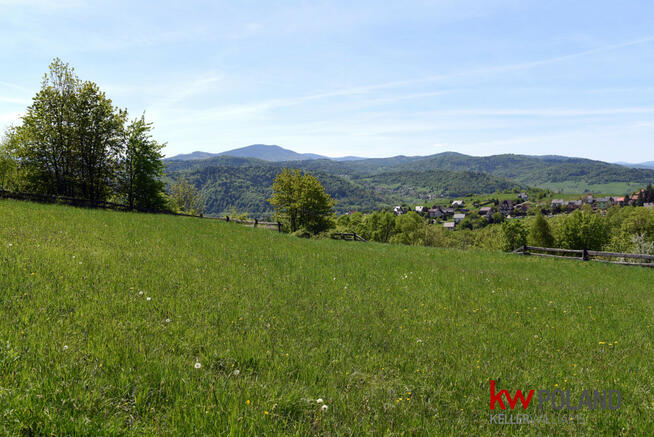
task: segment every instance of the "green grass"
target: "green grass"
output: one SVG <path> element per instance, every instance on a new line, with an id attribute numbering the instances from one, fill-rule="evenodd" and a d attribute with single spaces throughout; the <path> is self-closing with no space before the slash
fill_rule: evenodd
<path id="1" fill-rule="evenodd" d="M 99 211 L 3 200 L 0 204 L 0 433 L 11 435 L 383 435 L 500 435 L 504 434 L 643 435 L 654 429 L 654 345 L 654 270 L 641 268 L 521 257 L 509 254 L 332 241 L 311 241 L 212 220 Z M 489 424 L 489 379 L 505 390 L 569 388 L 574 395 L 584 389 L 616 389 L 622 392 L 623 406 L 617 411 L 586 411 L 586 422 L 538 426 Z M 323 412 L 315 399 L 322 398 L 329 409 Z"/>

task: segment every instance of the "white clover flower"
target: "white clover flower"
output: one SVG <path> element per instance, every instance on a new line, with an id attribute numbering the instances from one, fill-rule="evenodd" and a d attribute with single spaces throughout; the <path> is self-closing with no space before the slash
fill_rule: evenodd
<path id="1" fill-rule="evenodd" d="M 316 401 L 317 404 L 322 404 L 324 402 L 322 398 L 318 398 Z"/>
<path id="2" fill-rule="evenodd" d="M 65 344 L 63 347 L 63 350 L 67 350 L 68 348 L 67 344 L 66 346 Z"/>
<path id="3" fill-rule="evenodd" d="M 83 263 L 80 261 L 79 264 L 80 265 Z"/>
<path id="4" fill-rule="evenodd" d="M 322 411 L 326 411 L 328 410 L 328 406 L 327 405 L 323 405 L 321 408 Z"/>
<path id="5" fill-rule="evenodd" d="M 240 370 L 239 369 L 235 369 L 233 372 L 234 377 L 235 376 L 238 376 L 240 374 Z"/>
<path id="6" fill-rule="evenodd" d="M 196 362 L 194 366 L 196 368 L 194 369 L 199 369 L 201 368 L 201 364 L 200 362 Z"/>
<path id="7" fill-rule="evenodd" d="M 138 291 L 140 292 L 137 294 L 142 295 L 144 294 L 143 291 Z"/>
<path id="8" fill-rule="evenodd" d="M 14 244 L 10 243 L 9 242 L 8 247 L 12 247 L 13 245 Z"/>
<path id="9" fill-rule="evenodd" d="M 151 297 L 148 296 L 146 299 L 147 301 L 151 301 Z"/>

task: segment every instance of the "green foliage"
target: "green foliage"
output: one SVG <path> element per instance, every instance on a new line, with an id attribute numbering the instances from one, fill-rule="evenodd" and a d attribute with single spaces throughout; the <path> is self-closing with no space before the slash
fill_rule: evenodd
<path id="1" fill-rule="evenodd" d="M 653 241 L 654 239 L 654 209 L 638 208 L 633 208 L 632 213 L 623 221 L 622 228 L 629 234 L 641 236 L 646 240 Z"/>
<path id="2" fill-rule="evenodd" d="M 425 224 L 423 219 L 415 212 L 411 211 L 411 212 L 397 216 L 395 222 L 395 234 L 390 238 L 389 242 L 391 243 L 413 245 L 420 245 L 424 244 L 425 238 Z"/>
<path id="3" fill-rule="evenodd" d="M 127 128 L 125 144 L 119 163 L 117 175 L 118 194 L 129 207 L 144 210 L 162 210 L 166 208 L 165 186 L 161 179 L 164 172 L 164 166 L 161 160 L 163 156 L 161 151 L 164 146 L 151 138 L 152 123 L 146 123 L 144 116 L 139 119 L 133 120 Z"/>
<path id="4" fill-rule="evenodd" d="M 324 189 L 320 182 L 313 176 L 309 174 L 304 174 L 299 170 L 284 169 L 275 179 L 272 188 L 273 193 L 269 201 L 275 209 L 280 221 L 288 224 L 291 232 L 295 232 L 302 228 L 313 234 L 317 234 L 326 230 L 332 226 L 331 219 L 332 209 L 334 202 Z"/>
<path id="5" fill-rule="evenodd" d="M 566 217 L 560 231 L 561 232 L 559 240 L 564 248 L 575 249 L 601 250 L 604 245 L 610 240 L 610 234 L 604 218 L 599 215 L 587 210 L 577 210 Z"/>
<path id="6" fill-rule="evenodd" d="M 172 185 L 170 195 L 171 201 L 174 208 L 177 212 L 195 215 L 203 214 L 203 205 L 197 188 L 185 179 L 182 179 Z"/>
<path id="7" fill-rule="evenodd" d="M 491 222 L 494 223 L 501 223 L 505 221 L 504 215 L 499 212 L 494 212 L 491 217 Z"/>
<path id="8" fill-rule="evenodd" d="M 551 229 L 545 217 L 539 211 L 531 225 L 529 236 L 529 240 L 535 246 L 551 248 L 556 244 L 556 242 Z"/>
<path id="9" fill-rule="evenodd" d="M 527 230 L 521 220 L 513 219 L 514 220 L 509 220 L 502 223 L 502 231 L 503 249 L 507 251 L 511 251 L 526 244 L 527 240 Z"/>
<path id="10" fill-rule="evenodd" d="M 70 66 L 55 58 L 50 67 L 50 71 L 44 78 L 40 90 L 22 118 L 22 124 L 9 132 L 15 147 L 14 154 L 26 180 L 26 185 L 30 191 L 46 194 L 74 196 L 94 200 L 105 200 L 111 193 L 110 182 L 117 168 L 121 146 L 122 128 L 127 112 L 114 108 L 111 102 L 94 83 L 80 81 Z"/>
<path id="11" fill-rule="evenodd" d="M 12 156 L 12 149 L 9 143 L 12 136 L 8 135 L 0 142 L 0 190 L 12 191 L 16 189 L 19 183 L 18 166 L 17 162 L 14 156 Z"/>
<path id="12" fill-rule="evenodd" d="M 146 123 L 143 116 L 127 126 L 127 112 L 114 107 L 111 101 L 94 82 L 80 80 L 75 74 L 74 69 L 56 58 L 50 65 L 48 74 L 44 76 L 40 89 L 27 109 L 21 124 L 8 130 L 0 165 L 0 179 L 4 180 L 8 172 L 12 174 L 12 190 L 22 190 L 46 195 L 69 196 L 98 201 L 113 199 L 124 201 L 132 208 L 151 210 L 165 209 L 167 201 L 161 179 L 163 175 L 161 148 L 150 136 L 151 124 Z M 12 168 L 7 169 L 8 156 Z"/>
<path id="13" fill-rule="evenodd" d="M 483 217 L 479 216 L 479 214 L 475 213 L 470 213 L 472 214 L 467 214 L 465 218 L 456 225 L 461 229 L 465 229 L 474 230 L 479 229 L 483 227 L 487 224 L 487 220 Z"/>

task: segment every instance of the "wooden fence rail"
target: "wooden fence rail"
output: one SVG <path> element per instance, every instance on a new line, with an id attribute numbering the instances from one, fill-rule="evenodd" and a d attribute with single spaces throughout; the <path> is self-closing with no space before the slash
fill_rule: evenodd
<path id="1" fill-rule="evenodd" d="M 636 266 L 647 267 L 654 268 L 654 255 L 607 252 L 600 251 L 563 249 L 555 248 L 548 248 L 524 245 L 513 251 L 513 253 L 524 255 L 578 260 L 587 261 L 594 261 L 614 264 Z M 632 259 L 646 261 L 652 262 L 627 262 L 623 259 Z M 570 256 L 551 254 L 556 253 L 570 254 Z M 613 260 L 613 258 L 621 258 L 624 260 Z M 550 252 L 548 253 L 538 253 L 540 252 Z"/>
<path id="2" fill-rule="evenodd" d="M 355 233 L 334 233 L 336 234 L 332 234 L 332 238 L 336 239 L 340 239 L 348 241 L 355 241 L 368 242 L 364 238 Z"/>

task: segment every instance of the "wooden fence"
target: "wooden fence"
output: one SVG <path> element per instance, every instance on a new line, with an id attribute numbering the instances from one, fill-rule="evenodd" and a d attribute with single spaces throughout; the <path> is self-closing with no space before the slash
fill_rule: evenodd
<path id="1" fill-rule="evenodd" d="M 332 238 L 336 239 L 340 239 L 348 241 L 357 241 L 366 242 L 368 241 L 363 238 L 355 233 L 334 233 L 336 234 L 332 234 Z"/>
<path id="2" fill-rule="evenodd" d="M 73 206 L 90 208 L 109 209 L 121 211 L 133 211 L 147 213 L 153 213 L 173 215 L 208 219 L 219 220 L 251 226 L 255 228 L 259 227 L 267 229 L 272 229 L 281 232 L 283 226 L 278 222 L 267 222 L 256 219 L 252 220 L 238 220 L 232 219 L 228 216 L 222 217 L 206 217 L 202 215 L 195 215 L 166 211 L 150 210 L 135 208 L 132 209 L 127 205 L 104 201 L 96 201 L 64 196 L 54 196 L 32 193 L 12 192 L 0 190 L 0 198 L 5 198 L 43 203 L 55 203 Z"/>
<path id="3" fill-rule="evenodd" d="M 587 261 L 593 261 L 624 265 L 648 267 L 654 268 L 654 255 L 621 253 L 609 252 L 586 250 L 587 249 L 580 250 L 553 248 L 546 248 L 526 245 L 514 250 L 513 253 L 530 256 L 535 256 L 578 260 Z M 636 260 L 636 262 L 629 262 L 628 259 Z"/>

